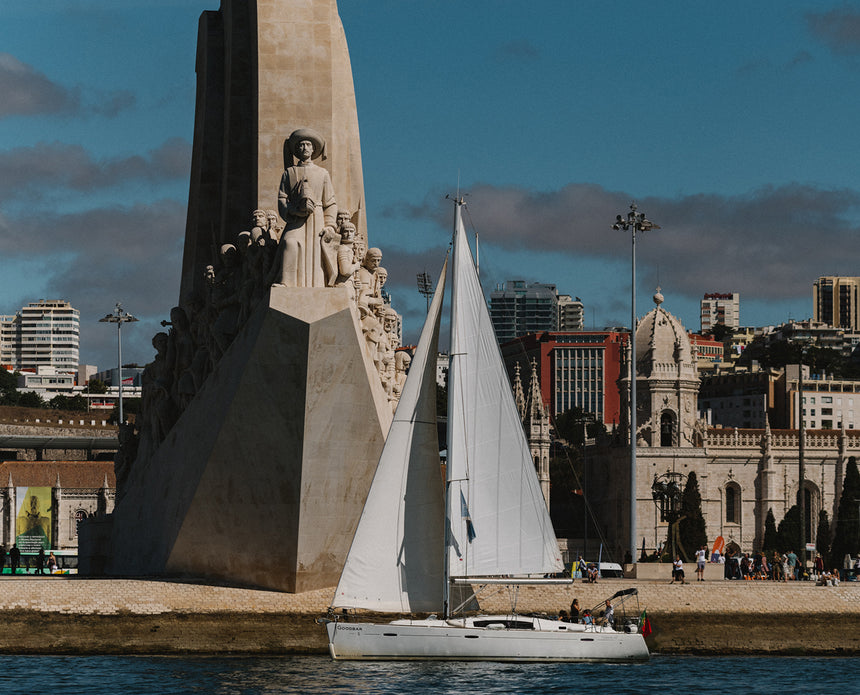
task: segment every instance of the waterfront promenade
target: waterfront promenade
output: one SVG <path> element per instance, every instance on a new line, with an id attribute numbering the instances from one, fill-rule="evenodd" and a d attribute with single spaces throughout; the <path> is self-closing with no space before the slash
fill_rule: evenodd
<path id="1" fill-rule="evenodd" d="M 0 580 L 0 653 L 309 653 L 325 651 L 324 629 L 313 621 L 327 610 L 334 589 L 295 594 L 222 586 L 184 580 L 78 578 L 74 576 L 18 577 L 3 576 Z M 594 606 L 620 589 L 635 586 L 655 630 L 648 643 L 654 651 L 665 653 L 707 653 L 860 654 L 860 583 L 843 583 L 836 587 L 816 587 L 811 582 L 784 583 L 719 580 L 681 585 L 655 580 L 606 579 L 592 585 L 577 581 L 569 586 L 519 587 L 518 611 L 555 613 L 568 607 L 575 596 L 583 608 Z M 507 612 L 510 589 L 493 587 L 481 601 L 482 610 Z"/>

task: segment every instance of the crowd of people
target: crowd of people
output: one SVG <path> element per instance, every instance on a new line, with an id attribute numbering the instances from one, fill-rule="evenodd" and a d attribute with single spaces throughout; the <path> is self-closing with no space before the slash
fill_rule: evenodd
<path id="1" fill-rule="evenodd" d="M 58 568 L 58 562 L 52 550 L 47 558 L 43 549 L 41 547 L 35 555 L 22 554 L 16 543 L 9 549 L 8 554 L 5 545 L 0 544 L 0 575 L 4 572 L 8 558 L 9 574 L 16 575 L 20 567 L 24 574 L 29 574 L 32 560 L 34 568 L 33 574 L 46 574 L 46 568 L 48 574 L 54 573 Z"/>
<path id="2" fill-rule="evenodd" d="M 724 565 L 724 578 L 732 580 L 765 580 L 782 582 L 806 580 L 816 581 L 820 585 L 838 585 L 840 578 L 840 570 L 835 568 L 830 570 L 825 567 L 821 554 L 816 554 L 811 567 L 807 569 L 794 551 L 790 550 L 787 554 L 775 551 L 768 557 L 767 553 L 758 552 L 739 555 L 719 559 Z M 860 556 L 853 562 L 853 569 L 860 569 Z"/>

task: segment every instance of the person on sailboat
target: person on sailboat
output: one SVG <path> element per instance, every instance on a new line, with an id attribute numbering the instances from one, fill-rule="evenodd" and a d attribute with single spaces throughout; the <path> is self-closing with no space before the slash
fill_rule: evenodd
<path id="1" fill-rule="evenodd" d="M 570 609 L 570 622 L 578 623 L 580 616 L 580 606 L 577 598 L 574 598 L 571 604 Z"/>
<path id="2" fill-rule="evenodd" d="M 609 598 L 605 602 L 604 619 L 607 626 L 614 628 L 614 609 Z"/>

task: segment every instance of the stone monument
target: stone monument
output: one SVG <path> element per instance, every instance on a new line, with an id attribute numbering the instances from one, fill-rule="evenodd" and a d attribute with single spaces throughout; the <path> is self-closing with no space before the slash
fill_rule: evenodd
<path id="1" fill-rule="evenodd" d="M 395 362 L 397 316 L 385 291 L 380 249 L 368 249 L 357 118 L 348 51 L 335 0 L 223 0 L 219 11 L 202 13 L 197 56 L 198 89 L 190 192 L 179 302 L 153 343 L 157 356 L 146 368 L 142 414 L 120 455 L 123 485 L 109 527 L 108 574 L 187 574 L 289 591 L 302 591 L 336 584 L 400 393 L 405 359 Z"/>

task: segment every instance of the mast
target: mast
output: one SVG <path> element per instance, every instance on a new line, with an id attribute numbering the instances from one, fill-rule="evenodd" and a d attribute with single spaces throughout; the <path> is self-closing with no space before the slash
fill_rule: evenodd
<path id="1" fill-rule="evenodd" d="M 443 550 L 444 555 L 443 570 L 443 619 L 448 619 L 450 615 L 450 555 L 449 548 L 451 541 L 451 524 L 448 518 L 448 511 L 450 507 L 451 485 L 452 481 L 451 476 L 450 460 L 452 449 L 452 430 L 450 420 L 448 423 L 446 445 L 448 456 L 446 466 L 445 499 L 445 513 L 446 517 Z M 451 413 L 452 391 L 453 393 L 451 374 L 456 368 L 456 355 L 454 349 L 457 344 L 454 334 L 454 322 L 456 283 L 455 276 L 452 272 L 450 308 L 451 316 L 450 326 L 451 332 L 449 343 L 449 358 L 447 408 L 447 412 Z M 460 224 L 461 210 L 464 200 L 459 194 L 459 181 L 458 184 L 458 194 L 454 201 L 455 212 L 453 232 L 454 243 L 457 244 L 457 229 Z"/>

